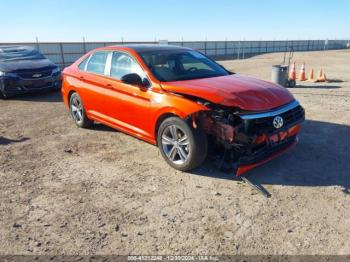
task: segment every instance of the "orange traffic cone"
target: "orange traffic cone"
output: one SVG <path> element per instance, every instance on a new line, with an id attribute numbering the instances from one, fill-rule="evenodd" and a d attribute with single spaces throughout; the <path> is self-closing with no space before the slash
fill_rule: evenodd
<path id="1" fill-rule="evenodd" d="M 314 77 L 314 69 L 311 69 L 308 80 L 310 81 L 314 81 L 315 80 Z"/>
<path id="2" fill-rule="evenodd" d="M 322 69 L 319 71 L 319 72 L 318 76 L 316 80 L 316 82 L 326 82 L 327 80 L 326 81 L 326 76 Z"/>
<path id="3" fill-rule="evenodd" d="M 299 80 L 302 81 L 308 80 L 306 79 L 305 70 L 305 63 L 303 63 L 301 68 Z"/>
<path id="4" fill-rule="evenodd" d="M 292 66 L 289 79 L 292 80 L 296 80 L 296 70 L 295 61 L 292 65 Z"/>

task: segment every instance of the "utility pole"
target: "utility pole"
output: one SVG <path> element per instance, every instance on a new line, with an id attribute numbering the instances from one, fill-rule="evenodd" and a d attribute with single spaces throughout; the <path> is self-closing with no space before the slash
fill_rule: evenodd
<path id="1" fill-rule="evenodd" d="M 243 42 L 242 55 L 242 59 L 245 59 L 245 48 L 244 50 L 245 42 L 245 38 L 243 38 Z"/>
<path id="2" fill-rule="evenodd" d="M 237 59 L 239 60 L 240 58 L 240 53 L 241 41 L 239 41 L 238 44 Z"/>
<path id="3" fill-rule="evenodd" d="M 36 40 L 37 50 L 40 51 L 39 49 L 40 49 L 39 45 L 39 41 L 38 36 L 36 36 Z"/>
<path id="4" fill-rule="evenodd" d="M 85 54 L 87 52 L 86 45 L 85 37 L 83 37 L 83 50 Z"/>

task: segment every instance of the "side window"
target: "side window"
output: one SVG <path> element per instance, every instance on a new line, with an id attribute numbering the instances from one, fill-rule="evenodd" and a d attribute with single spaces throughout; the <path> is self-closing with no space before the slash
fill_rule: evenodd
<path id="1" fill-rule="evenodd" d="M 87 65 L 86 70 L 86 71 L 98 74 L 104 74 L 106 65 L 107 55 L 108 57 L 108 52 L 102 51 L 101 52 L 97 52 L 93 53 Z"/>
<path id="2" fill-rule="evenodd" d="M 87 70 L 86 69 L 86 65 L 90 57 L 89 55 L 88 57 L 83 60 L 79 65 L 78 68 L 83 71 Z"/>
<path id="3" fill-rule="evenodd" d="M 146 76 L 143 70 L 139 64 L 129 55 L 121 52 L 113 52 L 113 56 L 112 58 L 110 76 L 117 79 L 121 79 L 123 76 L 128 74 L 135 73 L 139 75 L 142 79 L 146 77 Z"/>

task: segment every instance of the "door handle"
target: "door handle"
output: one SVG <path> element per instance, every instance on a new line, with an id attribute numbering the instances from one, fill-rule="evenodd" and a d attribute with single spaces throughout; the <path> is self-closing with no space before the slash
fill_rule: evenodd
<path id="1" fill-rule="evenodd" d="M 107 84 L 104 86 L 108 89 L 113 89 L 113 86 L 111 84 Z"/>
<path id="2" fill-rule="evenodd" d="M 82 80 L 86 79 L 83 77 L 85 76 L 83 76 L 78 77 Z"/>

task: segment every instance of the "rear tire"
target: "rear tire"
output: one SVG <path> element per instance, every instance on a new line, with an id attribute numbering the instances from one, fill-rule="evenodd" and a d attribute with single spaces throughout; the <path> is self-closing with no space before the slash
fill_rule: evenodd
<path id="1" fill-rule="evenodd" d="M 77 93 L 73 93 L 70 97 L 70 112 L 73 119 L 76 125 L 81 128 L 86 128 L 92 125 L 93 123 L 86 115 L 82 100 L 78 94 Z"/>
<path id="2" fill-rule="evenodd" d="M 177 117 L 171 117 L 164 120 L 160 126 L 157 135 L 157 142 L 160 152 L 167 163 L 174 168 L 181 171 L 188 171 L 197 168 L 203 163 L 207 156 L 208 144 L 206 135 L 200 127 L 194 128 L 185 121 Z"/>

